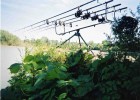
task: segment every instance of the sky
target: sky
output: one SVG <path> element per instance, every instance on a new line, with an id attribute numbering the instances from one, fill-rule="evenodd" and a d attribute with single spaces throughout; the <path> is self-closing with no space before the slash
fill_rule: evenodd
<path id="1" fill-rule="evenodd" d="M 22 39 L 30 39 L 35 38 L 35 39 L 43 37 L 47 37 L 51 40 L 59 40 L 63 41 L 73 35 L 76 32 L 72 32 L 69 34 L 64 35 L 66 36 L 60 36 L 56 35 L 54 29 L 52 29 L 44 31 L 28 31 L 28 32 L 24 30 L 25 31 L 16 31 L 16 30 L 32 24 L 37 22 L 48 18 L 57 14 L 61 13 L 70 9 L 78 6 L 91 0 L 1 0 L 1 29 L 9 31 L 11 33 L 16 35 Z M 87 42 L 92 41 L 96 43 L 101 43 L 104 39 L 105 41 L 106 37 L 104 34 L 104 33 L 111 34 L 111 25 L 109 24 L 102 24 L 104 25 L 99 25 L 95 27 L 91 27 L 86 29 L 80 30 L 80 32 L 83 37 Z M 140 2 L 139 0 L 114 0 L 113 2 L 108 5 L 111 6 L 114 4 L 118 4 L 120 3 L 122 4 L 121 7 L 128 7 L 127 11 L 124 11 L 116 13 L 116 16 L 117 18 L 127 13 L 130 9 L 134 11 L 135 13 L 137 6 Z M 89 25 L 97 23 L 98 22 L 93 22 L 90 20 L 84 20 L 84 21 L 77 23 L 73 23 L 73 27 L 71 28 L 67 27 L 66 30 L 67 31 L 73 29 L 78 28 Z M 96 1 L 92 3 L 80 8 L 83 9 L 88 8 L 99 4 L 109 0 L 98 0 L 98 2 Z M 96 8 L 90 11 L 90 12 L 105 8 L 104 7 L 103 5 L 102 7 Z M 75 37 L 70 41 L 78 41 L 78 39 L 79 38 Z M 107 16 L 109 17 L 107 18 L 112 19 L 113 15 L 114 14 L 111 14 Z M 69 13 L 69 14 L 74 13 L 77 11 L 75 9 L 74 11 Z M 58 31 L 61 32 L 61 31 L 62 30 Z M 56 18 L 52 19 L 53 20 Z"/>

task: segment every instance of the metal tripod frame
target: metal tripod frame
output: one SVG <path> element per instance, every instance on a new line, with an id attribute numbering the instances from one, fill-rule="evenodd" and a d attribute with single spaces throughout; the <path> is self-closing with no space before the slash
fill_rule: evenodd
<path id="1" fill-rule="evenodd" d="M 79 44 L 81 49 L 81 40 L 85 43 L 84 44 L 86 45 L 93 55 L 94 55 L 94 54 L 90 47 L 86 42 L 82 36 L 81 35 L 79 31 L 81 30 L 79 29 L 77 29 L 75 34 L 73 35 L 69 38 L 63 42 L 58 46 L 57 47 L 57 48 L 64 44 L 68 41 L 75 36 L 78 36 Z M 80 37 L 81 39 L 80 41 Z"/>

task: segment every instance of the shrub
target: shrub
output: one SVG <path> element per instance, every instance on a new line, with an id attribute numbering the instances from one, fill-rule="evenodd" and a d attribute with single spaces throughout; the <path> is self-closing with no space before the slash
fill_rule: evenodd
<path id="1" fill-rule="evenodd" d="M 0 40 L 2 45 L 15 45 L 13 46 L 18 45 L 22 44 L 21 43 L 21 40 L 16 36 L 6 31 L 2 30 L 0 30 Z"/>
<path id="2" fill-rule="evenodd" d="M 26 55 L 22 63 L 18 63 L 11 65 L 9 69 L 13 75 L 11 80 L 9 81 L 13 90 L 18 94 L 18 98 L 22 99 L 37 100 L 91 100 L 95 99 L 96 100 L 136 100 L 140 99 L 140 79 L 140 56 L 136 57 L 135 61 L 133 61 L 123 58 L 123 54 L 111 53 L 104 57 L 100 56 L 94 60 L 92 55 L 87 52 L 84 52 L 81 50 L 64 54 L 61 52 L 64 56 L 58 55 L 55 57 L 56 53 L 50 49 L 50 51 L 38 52 L 31 55 Z M 65 55 L 65 60 L 60 60 L 59 56 L 64 57 Z"/>

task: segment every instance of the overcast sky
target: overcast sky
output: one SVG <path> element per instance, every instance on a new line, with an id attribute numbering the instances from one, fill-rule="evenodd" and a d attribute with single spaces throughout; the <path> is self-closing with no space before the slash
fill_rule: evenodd
<path id="1" fill-rule="evenodd" d="M 89 0 L 1 0 L 1 29 L 7 30 L 8 31 L 18 36 L 22 39 L 29 38 L 39 38 L 43 36 L 45 36 L 49 38 L 49 39 L 60 40 L 64 40 L 74 34 L 72 33 L 65 36 L 56 36 L 54 30 L 50 30 L 41 32 L 25 32 L 27 33 L 21 32 L 15 32 L 15 30 L 19 29 L 32 24 L 34 23 L 50 17 L 63 12 L 70 9 L 80 5 L 86 2 L 91 1 Z M 108 24 L 106 25 L 101 25 L 94 27 L 86 29 L 80 31 L 82 36 L 84 37 L 86 41 L 91 41 L 91 40 L 95 42 L 100 42 L 105 39 L 106 39 L 105 35 L 103 33 L 111 34 L 111 32 L 110 25 Z M 121 3 L 122 4 L 121 7 L 128 7 L 128 12 L 131 8 L 135 13 L 137 6 L 140 2 L 139 0 L 113 0 L 115 1 L 111 4 L 110 5 Z M 79 25 L 76 27 L 81 27 L 83 26 L 92 24 L 93 23 L 89 20 L 85 20 L 87 21 L 82 21 L 81 23 L 77 23 L 74 25 Z M 105 2 L 105 0 L 98 0 L 100 2 L 94 2 L 89 5 L 85 6 L 85 8 L 86 8 Z M 121 12 L 121 14 L 117 13 L 117 15 L 122 15 L 127 12 Z M 74 41 L 77 41 L 78 39 L 76 37 L 72 40 Z M 112 17 L 112 13 L 109 17 L 110 18 Z M 96 9 L 93 9 L 93 11 L 96 11 L 97 7 Z M 76 12 L 71 12 L 74 13 Z"/>

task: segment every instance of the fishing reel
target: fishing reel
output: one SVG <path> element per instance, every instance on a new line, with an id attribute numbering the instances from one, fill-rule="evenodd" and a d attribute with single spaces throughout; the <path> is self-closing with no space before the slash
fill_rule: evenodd
<path id="1" fill-rule="evenodd" d="M 47 18 L 46 23 L 48 26 L 49 24 L 49 22 Z"/>
<path id="2" fill-rule="evenodd" d="M 62 25 L 65 26 L 66 25 L 65 22 L 62 22 Z"/>
<path id="3" fill-rule="evenodd" d="M 79 18 L 82 14 L 82 10 L 79 10 L 79 7 L 78 10 L 75 14 L 75 17 Z"/>
<path id="4" fill-rule="evenodd" d="M 54 23 L 55 23 L 55 26 L 59 25 L 58 24 L 56 20 Z"/>
<path id="5" fill-rule="evenodd" d="M 105 18 L 103 16 L 102 18 L 98 18 L 98 22 L 99 22 L 103 23 L 105 20 Z"/>
<path id="6" fill-rule="evenodd" d="M 91 16 L 91 20 L 93 21 L 98 19 L 99 17 L 99 16 L 95 14 L 92 18 Z"/>
<path id="7" fill-rule="evenodd" d="M 61 27 L 62 23 L 60 20 L 58 23 Z"/>
<path id="8" fill-rule="evenodd" d="M 59 22 L 54 25 L 58 25 L 57 24 L 60 26 L 63 26 L 61 25 L 65 26 L 65 22 L 61 21 L 57 21 Z"/>
<path id="9" fill-rule="evenodd" d="M 71 22 L 69 23 L 70 27 L 72 27 L 72 23 Z"/>
<path id="10" fill-rule="evenodd" d="M 80 18 L 85 19 L 91 18 L 90 17 L 90 12 L 86 12 L 88 13 L 84 13 L 86 14 Z"/>

